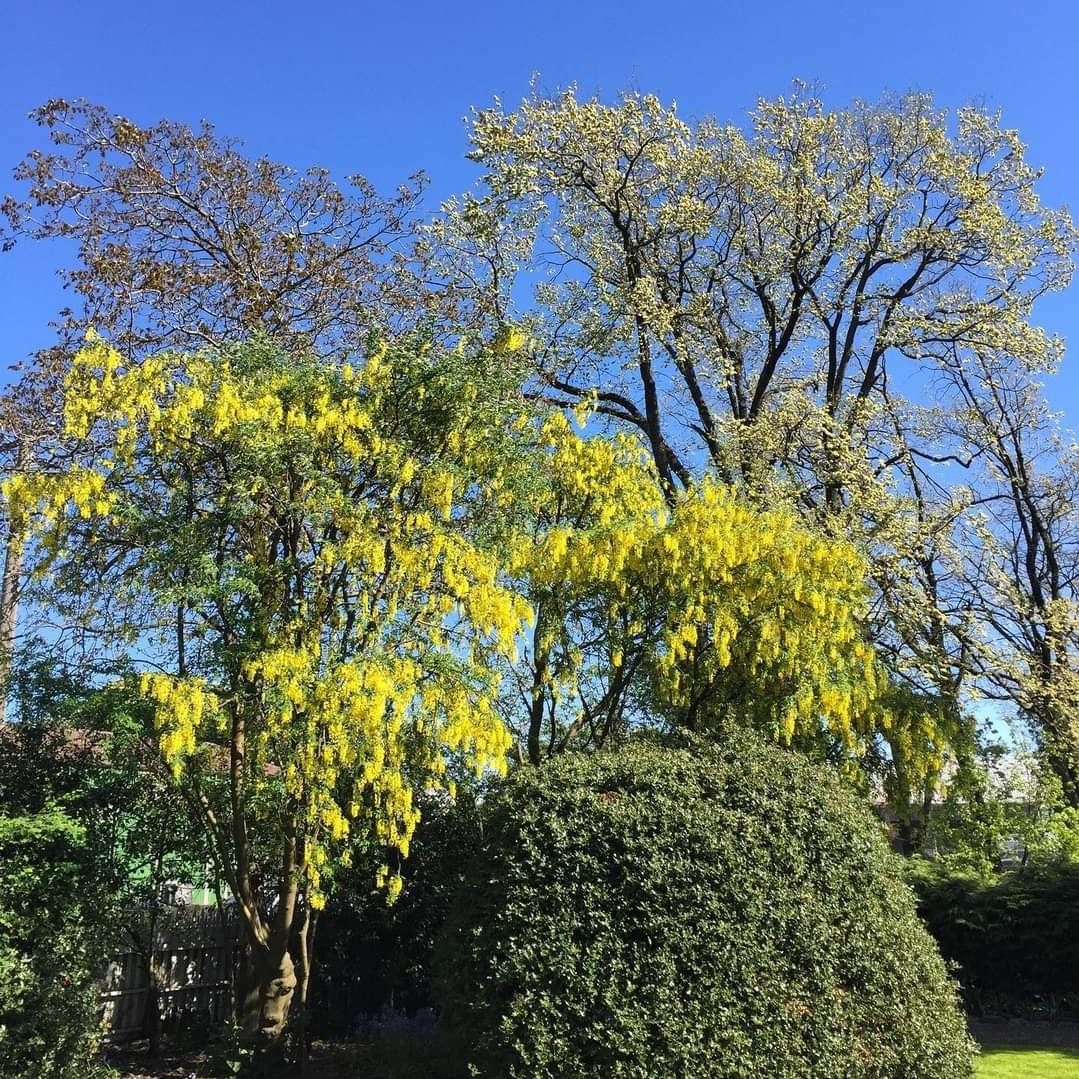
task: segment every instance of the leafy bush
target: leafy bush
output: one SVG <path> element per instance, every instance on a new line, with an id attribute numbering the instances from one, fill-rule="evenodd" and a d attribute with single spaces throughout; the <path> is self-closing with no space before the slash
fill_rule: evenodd
<path id="1" fill-rule="evenodd" d="M 956 964 L 968 1009 L 977 1014 L 1012 1014 L 1036 1017 L 1079 1016 L 1079 865 L 1065 861 L 1050 862 L 996 877 L 957 872 L 944 865 L 917 860 L 911 863 L 908 875 L 919 897 L 919 911 L 945 957 Z"/>
<path id="2" fill-rule="evenodd" d="M 481 1076 L 669 1076 L 948 1079 L 971 1075 L 971 1051 L 954 989 L 871 813 L 848 794 L 833 775 L 797 756 L 739 733 L 719 748 L 689 741 L 673 747 L 636 741 L 617 753 L 564 757 L 513 775 L 486 805 L 484 845 L 471 864 L 439 948 L 439 994 L 445 1026 L 459 1038 L 461 1056 Z"/>
<path id="3" fill-rule="evenodd" d="M 4 1079 L 86 1079 L 96 1073 L 97 1025 L 95 979 L 102 961 L 99 916 L 87 871 L 88 861 L 84 829 L 56 808 L 50 808 L 29 816 L 0 818 L 0 863 L 4 867 L 0 882 L 0 1076 Z"/>
<path id="4" fill-rule="evenodd" d="M 1059 775 L 1015 734 L 1009 744 L 983 737 L 970 753 L 961 753 L 942 802 L 934 805 L 928 821 L 927 848 L 935 851 L 935 859 L 948 867 L 945 875 L 991 876 L 1000 869 L 1013 867 L 1017 863 L 1042 865 L 1060 861 L 1079 861 L 1079 812 L 1068 804 Z"/>

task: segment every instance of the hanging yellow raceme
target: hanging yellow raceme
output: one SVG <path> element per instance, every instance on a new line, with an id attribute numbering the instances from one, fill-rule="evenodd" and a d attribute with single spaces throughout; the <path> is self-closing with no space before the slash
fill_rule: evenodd
<path id="1" fill-rule="evenodd" d="M 617 675 L 630 664 L 649 680 L 652 703 L 674 722 L 705 729 L 726 720 L 748 723 L 787 743 L 840 745 L 848 758 L 858 757 L 870 736 L 878 667 L 863 624 L 867 597 L 865 562 L 851 545 L 818 535 L 791 511 L 753 507 L 727 486 L 705 479 L 668 505 L 656 475 L 641 447 L 630 438 L 605 439 L 579 436 L 564 417 L 551 418 L 541 431 L 549 477 L 542 503 L 531 507 L 538 525 L 516 568 L 546 616 L 546 631 L 534 641 L 535 669 L 544 673 L 532 692 L 548 694 L 555 723 L 568 730 L 581 716 L 581 707 L 612 707 L 614 692 L 633 692 Z"/>

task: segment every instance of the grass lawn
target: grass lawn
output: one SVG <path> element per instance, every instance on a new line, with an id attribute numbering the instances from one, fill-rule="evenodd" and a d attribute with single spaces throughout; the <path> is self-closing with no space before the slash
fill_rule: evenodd
<path id="1" fill-rule="evenodd" d="M 1021 1047 L 992 1046 L 984 1047 L 977 1063 L 976 1079 L 1079 1079 L 1079 1049 L 1052 1049 Z"/>

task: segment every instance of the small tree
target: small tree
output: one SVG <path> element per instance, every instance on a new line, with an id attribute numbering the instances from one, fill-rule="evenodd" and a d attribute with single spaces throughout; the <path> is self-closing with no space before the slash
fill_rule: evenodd
<path id="1" fill-rule="evenodd" d="M 161 751 L 197 820 L 204 826 L 245 925 L 254 978 L 243 1021 L 269 1044 L 279 1040 L 296 987 L 303 998 L 310 967 L 308 913 L 321 905 L 334 858 L 355 828 L 369 829 L 379 846 L 405 854 L 418 815 L 412 788 L 443 783 L 445 751 L 458 751 L 477 769 L 500 765 L 510 739 L 494 710 L 496 679 L 492 657 L 511 654 L 525 611 L 516 596 L 499 582 L 497 555 L 469 538 L 467 514 L 476 513 L 476 476 L 496 474 L 501 454 L 490 413 L 499 394 L 481 395 L 464 356 L 430 357 L 416 343 L 376 347 L 361 368 L 337 367 L 259 343 L 210 355 L 163 354 L 132 365 L 99 339 L 78 354 L 67 378 L 67 453 L 65 467 L 15 477 L 6 484 L 12 512 L 32 523 L 36 572 L 68 615 L 106 638 L 136 640 L 147 662 L 140 689 L 155 704 Z M 392 898 L 399 881 L 386 863 L 378 876 Z"/>

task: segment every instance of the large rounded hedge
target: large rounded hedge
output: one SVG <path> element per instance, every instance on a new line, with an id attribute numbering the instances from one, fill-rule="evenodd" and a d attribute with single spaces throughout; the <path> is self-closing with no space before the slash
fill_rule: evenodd
<path id="1" fill-rule="evenodd" d="M 444 1022 L 474 1074 L 491 1077 L 722 1077 L 726 1079 L 954 1079 L 971 1076 L 971 1049 L 955 990 L 873 816 L 828 771 L 748 735 L 734 735 L 723 745 L 633 743 L 614 754 L 564 756 L 536 769 L 519 769 L 487 802 L 483 850 L 470 864 L 439 947 L 437 992 Z"/>

